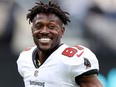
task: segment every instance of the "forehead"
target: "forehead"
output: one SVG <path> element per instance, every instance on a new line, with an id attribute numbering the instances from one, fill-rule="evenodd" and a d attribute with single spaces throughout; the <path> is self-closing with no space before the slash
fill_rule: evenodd
<path id="1" fill-rule="evenodd" d="M 34 18 L 33 22 L 35 22 L 43 20 L 54 22 L 61 22 L 61 21 L 58 16 L 57 16 L 54 14 L 49 14 L 39 13 L 41 14 L 37 14 Z"/>

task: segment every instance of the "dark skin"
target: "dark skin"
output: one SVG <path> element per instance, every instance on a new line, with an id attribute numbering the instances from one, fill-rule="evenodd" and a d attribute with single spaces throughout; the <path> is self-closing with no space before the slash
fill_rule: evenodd
<path id="1" fill-rule="evenodd" d="M 96 75 L 92 75 L 88 76 L 84 77 L 84 76 L 80 78 L 80 87 L 103 87 L 102 83 L 100 81 Z"/>
<path id="2" fill-rule="evenodd" d="M 42 65 L 44 62 L 53 51 L 59 47 L 61 40 L 61 39 L 64 34 L 65 29 L 64 29 L 62 21 L 55 15 L 53 14 L 46 14 L 40 13 L 42 14 L 37 14 L 34 19 L 33 21 L 32 32 L 34 41 L 37 46 L 39 51 L 38 50 L 39 60 L 41 63 Z"/>
<path id="3" fill-rule="evenodd" d="M 61 42 L 61 39 L 64 34 L 65 29 L 63 24 L 59 17 L 55 16 L 57 15 L 51 14 L 40 13 L 36 15 L 33 20 L 32 24 L 33 24 L 32 28 L 32 32 L 34 41 L 37 46 L 38 50 L 38 54 L 40 63 L 43 64 L 52 52 L 58 48 Z M 80 87 L 103 87 L 97 76 L 92 75 L 92 76 L 81 77 L 80 80 Z"/>

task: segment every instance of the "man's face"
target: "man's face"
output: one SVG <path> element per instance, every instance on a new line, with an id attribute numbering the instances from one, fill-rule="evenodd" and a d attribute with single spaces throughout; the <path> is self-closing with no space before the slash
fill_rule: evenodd
<path id="1" fill-rule="evenodd" d="M 47 15 L 42 13 L 40 14 L 38 14 L 34 17 L 32 29 L 33 38 L 35 43 L 40 50 L 45 51 L 52 50 L 52 49 L 60 44 L 60 40 L 64 33 L 64 28 L 61 21 L 56 15 L 52 14 Z"/>

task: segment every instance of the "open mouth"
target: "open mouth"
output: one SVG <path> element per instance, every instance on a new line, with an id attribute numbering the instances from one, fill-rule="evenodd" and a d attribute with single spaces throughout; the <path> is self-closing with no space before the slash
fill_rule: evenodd
<path id="1" fill-rule="evenodd" d="M 51 41 L 51 39 L 49 38 L 40 38 L 39 41 L 43 43 L 47 43 Z"/>

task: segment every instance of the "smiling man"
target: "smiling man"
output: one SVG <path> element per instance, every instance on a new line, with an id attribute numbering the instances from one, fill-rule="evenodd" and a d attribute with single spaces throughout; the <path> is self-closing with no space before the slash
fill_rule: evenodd
<path id="1" fill-rule="evenodd" d="M 33 22 L 32 32 L 34 40 L 34 41 L 39 49 L 47 51 L 45 50 L 49 50 L 55 48 L 53 47 L 58 47 L 60 43 L 60 39 L 63 35 L 64 33 L 64 29 L 62 21 L 54 14 L 50 13 L 51 14 L 39 13 L 41 14 L 37 14 L 34 19 Z"/>
<path id="2" fill-rule="evenodd" d="M 92 52 L 87 48 L 83 46 L 79 45 L 76 45 L 72 47 L 61 43 L 61 38 L 63 37 L 65 29 L 65 24 L 66 26 L 68 22 L 70 22 L 68 13 L 63 11 L 56 3 L 50 2 L 47 4 L 45 4 L 41 2 L 40 2 L 35 6 L 28 11 L 30 11 L 27 15 L 27 19 L 29 19 L 29 23 L 32 23 L 32 31 L 33 39 L 35 43 L 36 46 L 35 46 L 31 48 L 27 49 L 21 53 L 17 61 L 18 69 L 18 70 L 20 74 L 24 79 L 25 87 L 103 87 L 98 78 L 97 77 L 99 69 L 99 66 L 98 61 L 96 57 L 93 52 Z"/>

